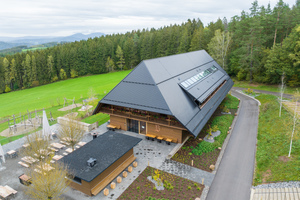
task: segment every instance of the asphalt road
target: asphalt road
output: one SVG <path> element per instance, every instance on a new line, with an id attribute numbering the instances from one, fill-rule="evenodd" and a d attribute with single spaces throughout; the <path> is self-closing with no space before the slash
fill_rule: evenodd
<path id="1" fill-rule="evenodd" d="M 256 142 L 258 123 L 258 115 L 259 113 L 258 102 L 248 97 L 233 91 L 232 93 L 241 100 L 239 114 L 233 130 L 232 130 L 230 139 L 225 151 L 217 172 L 209 191 L 206 200 L 250 200 L 250 191 L 252 184 L 253 175 L 255 159 Z"/>

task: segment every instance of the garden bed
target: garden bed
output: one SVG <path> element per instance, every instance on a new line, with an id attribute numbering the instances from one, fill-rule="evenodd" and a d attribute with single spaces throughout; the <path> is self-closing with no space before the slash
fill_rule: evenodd
<path id="1" fill-rule="evenodd" d="M 157 169 L 148 166 L 139 176 L 123 193 L 118 199 L 121 200 L 141 200 L 148 199 L 149 197 L 157 199 L 162 199 L 162 198 L 171 200 L 174 199 L 183 199 L 187 200 L 191 199 L 193 200 L 197 197 L 200 197 L 202 192 L 204 188 L 204 185 L 183 178 L 163 171 L 158 170 L 164 184 L 165 190 L 156 190 L 155 185 L 151 182 L 146 177 L 155 175 L 155 170 Z"/>
<path id="2" fill-rule="evenodd" d="M 223 143 L 227 136 L 227 132 L 232 123 L 239 103 L 238 99 L 228 94 L 219 107 L 215 112 L 206 125 L 199 134 L 197 138 L 191 137 L 183 146 L 171 159 L 206 171 L 211 172 L 210 165 L 215 165 L 219 155 L 220 151 L 219 147 L 222 147 Z M 216 124 L 221 132 L 220 135 L 214 138 L 216 142 L 210 143 L 202 140 L 207 134 L 208 129 Z M 232 112 L 230 114 L 221 114 L 224 110 Z"/>

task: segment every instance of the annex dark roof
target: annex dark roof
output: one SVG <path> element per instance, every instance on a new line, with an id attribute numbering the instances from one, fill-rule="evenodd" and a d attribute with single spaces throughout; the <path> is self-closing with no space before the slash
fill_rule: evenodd
<path id="1" fill-rule="evenodd" d="M 108 131 L 95 139 L 89 142 L 80 148 L 76 150 L 59 160 L 61 162 L 65 163 L 69 168 L 73 175 L 79 178 L 88 182 L 92 181 L 95 178 L 111 165 L 125 154 L 142 140 L 142 139 L 137 138 L 114 132 L 115 131 Z M 89 167 L 86 162 L 91 158 L 97 159 L 97 163 L 94 167 Z"/>
<path id="2" fill-rule="evenodd" d="M 227 74 L 214 60 L 205 50 L 191 52 L 147 60 L 143 61 L 114 88 L 100 101 L 93 114 L 99 112 L 101 104 L 107 104 L 120 106 L 154 112 L 163 114 L 172 115 L 191 133 L 196 137 L 224 98 L 233 85 L 233 82 Z M 202 108 L 199 107 L 223 82 L 224 84 L 213 96 Z"/>

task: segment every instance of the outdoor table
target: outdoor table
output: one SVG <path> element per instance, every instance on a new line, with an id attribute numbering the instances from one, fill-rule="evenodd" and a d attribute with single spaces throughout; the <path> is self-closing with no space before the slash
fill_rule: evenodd
<path id="1" fill-rule="evenodd" d="M 60 141 L 61 143 L 68 146 L 69 145 L 71 144 L 65 141 Z"/>
<path id="2" fill-rule="evenodd" d="M 29 147 L 31 145 L 28 143 L 21 145 L 25 148 Z"/>
<path id="3" fill-rule="evenodd" d="M 38 168 L 42 168 L 44 170 L 49 171 L 55 169 L 55 168 L 46 163 L 45 164 L 41 165 L 43 166 L 37 165 Z"/>
<path id="4" fill-rule="evenodd" d="M 5 185 L 4 187 L 13 194 L 16 194 L 17 192 L 17 191 L 10 187 L 11 186 Z"/>
<path id="5" fill-rule="evenodd" d="M 21 174 L 23 175 L 19 176 L 19 179 L 20 183 L 26 186 L 30 185 L 31 183 L 31 177 L 26 175 L 27 174 Z"/>
<path id="6" fill-rule="evenodd" d="M 65 141 L 68 142 L 75 141 L 75 140 L 69 137 L 65 137 L 61 139 Z"/>
<path id="7" fill-rule="evenodd" d="M 15 150 L 11 150 L 6 153 L 11 157 L 13 157 L 17 156 L 17 152 Z"/>
<path id="8" fill-rule="evenodd" d="M 12 193 L 9 192 L 5 187 L 1 186 L 0 187 L 0 197 L 4 199 L 5 199 L 11 195 Z"/>
<path id="9" fill-rule="evenodd" d="M 62 158 L 64 156 L 60 155 L 55 155 L 55 157 L 54 155 L 52 159 L 56 160 L 56 161 Z"/>
<path id="10" fill-rule="evenodd" d="M 33 158 L 29 156 L 26 156 L 20 159 L 30 164 L 32 164 L 38 161 L 38 160 Z"/>
<path id="11" fill-rule="evenodd" d="M 63 149 L 61 148 L 65 147 L 65 145 L 57 143 L 51 143 L 50 145 L 58 149 Z"/>
<path id="12" fill-rule="evenodd" d="M 69 149 L 64 150 L 69 153 L 73 152 L 72 148 L 67 148 Z"/>
<path id="13" fill-rule="evenodd" d="M 83 146 L 87 143 L 85 142 L 79 142 L 78 144 L 79 146 Z"/>

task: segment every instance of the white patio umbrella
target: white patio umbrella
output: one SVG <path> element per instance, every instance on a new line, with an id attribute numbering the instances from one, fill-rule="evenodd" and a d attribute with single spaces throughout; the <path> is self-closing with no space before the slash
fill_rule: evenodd
<path id="1" fill-rule="evenodd" d="M 43 110 L 43 135 L 44 139 L 48 138 L 53 139 L 52 136 L 50 127 L 46 114 L 45 110 Z"/>
<path id="2" fill-rule="evenodd" d="M 5 163 L 5 158 L 3 149 L 0 143 L 0 155 L 4 163 Z"/>

